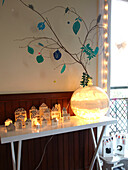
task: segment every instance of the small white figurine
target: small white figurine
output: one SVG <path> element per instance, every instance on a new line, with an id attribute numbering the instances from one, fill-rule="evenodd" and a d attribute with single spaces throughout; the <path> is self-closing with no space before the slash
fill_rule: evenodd
<path id="1" fill-rule="evenodd" d="M 63 114 L 63 122 L 67 122 L 70 121 L 70 114 Z"/>
<path id="2" fill-rule="evenodd" d="M 64 106 L 62 110 L 63 118 L 63 122 L 67 122 L 70 121 L 70 114 L 68 114 L 66 108 Z"/>
<path id="3" fill-rule="evenodd" d="M 16 129 L 22 129 L 22 120 L 21 119 L 17 119 L 16 123 L 15 121 Z"/>
<path id="4" fill-rule="evenodd" d="M 45 118 L 41 120 L 41 123 L 42 127 L 48 126 L 47 125 L 47 118 L 46 120 Z"/>
<path id="5" fill-rule="evenodd" d="M 7 127 L 6 125 L 7 132 L 12 131 L 16 130 L 15 129 L 15 127 L 13 123 L 10 123 Z"/>
<path id="6" fill-rule="evenodd" d="M 28 118 L 25 122 L 25 127 L 27 128 L 31 128 L 32 126 L 31 120 L 29 119 Z"/>
<path id="7" fill-rule="evenodd" d="M 51 121 L 52 126 L 57 126 L 58 124 L 58 120 L 55 118 L 54 117 Z"/>

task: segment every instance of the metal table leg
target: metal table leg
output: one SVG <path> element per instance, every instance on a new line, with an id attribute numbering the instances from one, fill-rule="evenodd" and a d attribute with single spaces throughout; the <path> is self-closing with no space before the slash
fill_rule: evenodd
<path id="1" fill-rule="evenodd" d="M 97 147 L 95 149 L 93 157 L 90 165 L 89 170 L 92 170 L 94 166 L 95 161 L 97 157 L 98 152 L 100 144 L 102 140 L 102 139 L 106 126 L 103 126 L 100 136 L 98 142 Z"/>
<path id="2" fill-rule="evenodd" d="M 91 128 L 91 131 L 93 139 L 95 150 L 97 146 L 95 137 L 93 128 Z M 103 170 L 102 169 L 100 162 L 99 154 L 97 152 L 97 159 L 99 167 L 99 170 Z"/>
<path id="3" fill-rule="evenodd" d="M 11 148 L 12 158 L 13 170 L 16 170 L 16 166 L 15 153 L 14 146 L 14 142 L 11 142 Z"/>
<path id="4" fill-rule="evenodd" d="M 20 170 L 20 167 L 21 155 L 22 141 L 20 141 L 22 140 L 18 141 L 18 149 L 17 162 L 17 170 Z M 16 170 L 16 164 L 15 153 L 14 146 L 14 142 L 11 142 L 11 146 L 12 160 L 13 166 L 13 170 Z"/>
<path id="5" fill-rule="evenodd" d="M 22 143 L 21 139 L 18 143 L 18 152 L 17 165 L 17 170 L 20 170 L 20 166 L 21 156 L 21 151 Z"/>

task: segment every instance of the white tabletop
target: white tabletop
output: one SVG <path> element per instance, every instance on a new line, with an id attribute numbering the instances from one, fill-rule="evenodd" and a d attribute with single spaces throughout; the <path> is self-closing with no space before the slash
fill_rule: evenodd
<path id="1" fill-rule="evenodd" d="M 59 126 L 51 126 L 50 124 L 43 128 L 41 128 L 38 130 L 35 128 L 25 129 L 25 128 L 13 131 L 7 132 L 5 127 L 4 126 L 0 126 L 0 134 L 1 142 L 2 144 L 7 143 L 23 140 L 31 139 L 36 138 L 52 135 L 60 134 L 65 133 L 82 130 L 92 128 L 101 126 L 105 126 L 111 124 L 117 123 L 116 119 L 115 119 L 105 116 L 97 120 L 93 120 L 93 121 L 82 119 L 76 116 L 71 116 L 71 118 L 70 122 L 63 123 L 61 122 L 57 125 Z"/>

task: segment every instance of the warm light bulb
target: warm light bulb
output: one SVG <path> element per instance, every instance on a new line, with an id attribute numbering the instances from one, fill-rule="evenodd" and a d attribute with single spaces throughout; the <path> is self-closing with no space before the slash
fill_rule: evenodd
<path id="1" fill-rule="evenodd" d="M 105 8 L 106 11 L 108 11 L 108 4 L 106 4 L 104 8 Z"/>
<path id="2" fill-rule="evenodd" d="M 108 37 L 108 33 L 105 33 L 104 36 L 104 38 L 107 38 Z"/>
<path id="3" fill-rule="evenodd" d="M 108 24 L 104 23 L 103 25 L 104 29 L 107 29 L 108 28 Z"/>
<path id="4" fill-rule="evenodd" d="M 104 61 L 104 65 L 107 65 L 108 63 L 105 59 Z"/>
<path id="5" fill-rule="evenodd" d="M 107 58 L 109 56 L 109 52 L 107 52 L 106 54 Z"/>
<path id="6" fill-rule="evenodd" d="M 110 45 L 106 42 L 104 44 L 105 49 L 106 48 Z"/>
<path id="7" fill-rule="evenodd" d="M 108 19 L 108 15 L 106 14 L 102 17 L 106 20 Z"/>

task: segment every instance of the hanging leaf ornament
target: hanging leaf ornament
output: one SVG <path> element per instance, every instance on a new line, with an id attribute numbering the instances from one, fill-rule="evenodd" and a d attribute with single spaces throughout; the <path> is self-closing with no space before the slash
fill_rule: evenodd
<path id="1" fill-rule="evenodd" d="M 5 0 L 3 0 L 2 3 L 3 6 L 5 1 Z"/>
<path id="2" fill-rule="evenodd" d="M 34 49 L 32 47 L 28 46 L 28 51 L 30 54 L 34 54 Z"/>
<path id="3" fill-rule="evenodd" d="M 44 45 L 41 43 L 39 43 L 37 44 L 43 47 Z"/>
<path id="4" fill-rule="evenodd" d="M 68 6 L 65 10 L 65 12 L 66 14 L 69 10 Z"/>
<path id="5" fill-rule="evenodd" d="M 77 20 L 73 25 L 73 31 L 76 35 L 77 34 L 80 28 L 80 22 Z"/>
<path id="6" fill-rule="evenodd" d="M 58 50 L 57 50 L 53 53 L 54 59 L 59 60 L 60 59 L 62 55 L 60 51 Z"/>
<path id="7" fill-rule="evenodd" d="M 99 14 L 99 16 L 97 18 L 97 23 L 99 23 L 101 19 L 101 14 Z"/>
<path id="8" fill-rule="evenodd" d="M 66 67 L 66 65 L 64 64 L 61 70 L 61 74 L 65 71 Z"/>
<path id="9" fill-rule="evenodd" d="M 41 54 L 37 56 L 36 59 L 38 63 L 42 63 L 44 60 L 43 56 Z"/>
<path id="10" fill-rule="evenodd" d="M 44 30 L 45 26 L 45 22 L 40 22 L 40 24 L 39 22 L 37 26 L 39 30 Z"/>

